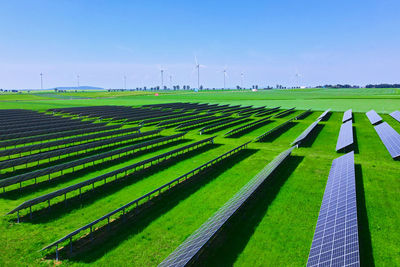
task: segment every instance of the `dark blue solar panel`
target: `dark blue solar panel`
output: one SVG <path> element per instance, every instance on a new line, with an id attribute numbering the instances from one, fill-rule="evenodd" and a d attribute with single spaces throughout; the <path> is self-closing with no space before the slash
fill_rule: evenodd
<path id="1" fill-rule="evenodd" d="M 390 116 L 391 116 L 399 122 L 400 122 L 400 111 L 395 111 L 390 114 Z"/>
<path id="2" fill-rule="evenodd" d="M 400 136 L 388 123 L 384 122 L 374 127 L 377 133 L 387 149 L 392 157 L 393 158 L 399 158 L 400 156 Z"/>
<path id="3" fill-rule="evenodd" d="M 366 113 L 366 114 L 368 118 L 371 123 L 372 124 L 374 125 L 378 123 L 382 122 L 382 118 L 377 114 L 375 110 L 371 110 Z"/>
<path id="4" fill-rule="evenodd" d="M 336 151 L 338 151 L 347 147 L 353 144 L 353 134 L 352 121 L 349 120 L 341 125 L 336 147 Z"/>
<path id="5" fill-rule="evenodd" d="M 352 119 L 352 109 L 348 109 L 350 110 L 345 111 L 343 117 L 342 122 L 345 122 L 351 119 Z"/>
<path id="6" fill-rule="evenodd" d="M 307 266 L 360 266 L 358 232 L 356 193 L 355 181 L 354 152 L 351 152 L 334 160 L 330 172 L 324 194 L 313 239 L 308 259 Z"/>

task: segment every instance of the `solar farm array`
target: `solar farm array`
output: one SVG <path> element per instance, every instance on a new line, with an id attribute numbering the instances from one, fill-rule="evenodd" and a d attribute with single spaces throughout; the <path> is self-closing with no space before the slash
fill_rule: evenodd
<path id="1" fill-rule="evenodd" d="M 280 151 L 270 150 L 276 156 L 265 161 L 264 165 L 254 177 L 242 177 L 247 182 L 223 205 L 162 261 L 158 262 L 161 266 L 184 266 L 207 261 L 209 251 L 236 217 L 240 216 L 260 189 L 272 179 L 279 179 L 284 164 L 289 164 L 297 158 L 291 153 L 310 149 L 333 112 L 329 109 L 323 112 L 270 107 L 234 106 L 202 103 L 167 103 L 137 107 L 119 106 L 94 106 L 50 109 L 42 112 L 27 110 L 0 110 L 0 186 L 2 198 L 15 200 L 20 204 L 10 205 L 7 215 L 12 222 L 21 224 L 53 220 L 57 223 L 57 218 L 70 209 L 78 210 L 85 204 L 127 188 L 154 173 L 173 168 L 176 164 L 211 150 L 218 150 L 192 168 L 186 169 L 177 177 L 165 177 L 164 182 L 154 183 L 154 187 L 98 216 L 94 216 L 85 224 L 75 228 L 69 228 L 55 240 L 41 247 L 44 259 L 71 259 L 95 246 L 96 242 L 109 242 L 113 238 L 110 232 L 123 230 L 126 223 L 145 219 L 155 206 L 180 190 L 189 190 L 208 173 L 218 173 L 218 169 L 229 162 L 234 170 L 237 158 L 251 150 L 263 149 L 299 123 L 303 128 L 296 139 L 280 146 L 285 148 Z M 337 133 L 336 148 L 337 157 L 333 159 L 319 211 L 315 216 L 315 233 L 309 244 L 309 256 L 303 260 L 307 266 L 359 266 L 364 260 L 360 258 L 359 227 L 357 217 L 357 199 L 355 157 L 359 153 L 353 123 L 353 110 L 347 110 L 340 121 L 341 126 Z M 394 161 L 400 158 L 400 134 L 378 114 L 372 110 L 365 114 L 381 142 L 383 147 Z M 400 123 L 399 110 L 389 114 Z M 248 138 L 250 132 L 258 132 L 257 136 Z"/>

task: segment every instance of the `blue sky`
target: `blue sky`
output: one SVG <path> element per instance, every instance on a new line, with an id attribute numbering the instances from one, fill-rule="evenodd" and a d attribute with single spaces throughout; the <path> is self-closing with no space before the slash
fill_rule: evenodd
<path id="1" fill-rule="evenodd" d="M 184 84 L 197 85 L 194 69 L 194 55 L 205 67 L 201 69 L 201 84 L 207 87 L 223 87 L 223 68 L 227 66 L 227 86 L 231 87 L 240 84 L 240 73 L 244 72 L 244 85 L 257 84 L 261 86 L 280 84 L 287 85 L 296 85 L 296 71 L 301 75 L 300 85 L 315 85 L 329 83 L 344 83 L 359 84 L 389 82 L 399 82 L 400 72 L 400 1 L 389 0 L 305 1 L 285 0 L 275 1 L 74 1 L 4 1 L 0 0 L 0 88 L 40 88 L 39 72 L 43 72 L 44 88 L 76 85 L 76 75 L 80 74 L 80 84 L 113 88 L 123 88 L 123 77 L 127 76 L 127 88 L 160 85 L 160 66 L 166 69 L 165 84 Z"/>

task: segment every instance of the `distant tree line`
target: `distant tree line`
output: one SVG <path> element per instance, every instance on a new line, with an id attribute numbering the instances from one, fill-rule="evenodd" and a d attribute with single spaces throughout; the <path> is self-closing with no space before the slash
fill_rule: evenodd
<path id="1" fill-rule="evenodd" d="M 372 85 L 374 84 L 372 84 L 366 85 L 366 88 L 400 88 L 400 84 L 378 84 Z"/>
<path id="2" fill-rule="evenodd" d="M 356 85 L 343 84 L 342 86 L 342 84 L 330 85 L 326 84 L 328 85 L 322 85 L 324 86 L 320 85 L 315 87 L 318 88 L 360 88 L 360 86 Z"/>

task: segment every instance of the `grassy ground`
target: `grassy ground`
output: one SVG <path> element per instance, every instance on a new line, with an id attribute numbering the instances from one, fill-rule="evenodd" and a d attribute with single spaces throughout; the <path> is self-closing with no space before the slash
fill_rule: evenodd
<path id="1" fill-rule="evenodd" d="M 138 91 L 126 92 L 86 92 L 54 93 L 48 92 L 29 94 L 0 94 L 0 102 L 1 108 L 14 108 L 18 100 L 18 107 L 38 110 L 57 107 L 61 107 L 95 105 L 136 105 L 184 101 L 191 102 L 252 105 L 257 106 L 281 106 L 285 108 L 297 107 L 299 109 L 306 109 L 311 108 L 315 110 L 323 110 L 328 107 L 335 111 L 342 111 L 351 108 L 355 111 L 364 112 L 374 108 L 377 112 L 385 113 L 389 113 L 399 108 L 400 96 L 400 89 L 296 89 L 294 90 L 261 90 L 257 92 L 243 91 L 205 91 L 196 93 L 192 91 L 166 92 L 159 91 L 159 96 L 155 96 L 153 92 L 142 92 Z M 75 99 L 68 99 L 70 97 Z"/>
<path id="2" fill-rule="evenodd" d="M 332 160 L 339 156 L 334 150 L 343 112 L 334 112 L 328 121 L 320 123 L 313 136 L 304 146 L 294 150 L 293 154 L 248 204 L 221 233 L 201 260 L 209 266 L 263 266 L 302 265 L 306 263 L 324 191 Z M 297 121 L 260 143 L 251 143 L 250 147 L 206 174 L 196 178 L 196 182 L 183 186 L 165 197 L 162 202 L 154 205 L 137 219 L 116 230 L 100 244 L 94 243 L 84 252 L 62 260 L 62 264 L 69 266 L 86 266 L 91 263 L 100 266 L 152 266 L 158 264 L 203 223 L 273 158 L 289 146 L 291 142 L 322 113 L 316 111 L 304 119 Z M 250 140 L 301 112 L 301 110 L 234 138 L 223 138 L 222 134 L 234 127 L 212 133 L 218 135 L 215 145 L 210 145 L 160 167 L 134 176 L 127 181 L 102 188 L 84 196 L 83 201 L 72 201 L 66 209 L 63 205 L 55 206 L 49 211 L 36 214 L 32 221 L 27 220 L 19 224 L 15 223 L 15 216 L 5 216 L 0 219 L 0 240 L 3 245 L 0 261 L 1 266 L 53 265 L 53 260 L 45 259 L 39 249 L 73 230 L 138 197 L 240 144 Z M 398 223 L 400 219 L 399 205 L 400 201 L 399 162 L 392 160 L 364 113 L 356 113 L 354 123 L 356 139 L 356 170 L 359 230 L 362 261 L 363 265 L 392 266 L 400 265 L 400 233 Z M 372 106 L 383 114 L 383 105 L 389 112 L 400 108 L 399 91 L 391 89 L 383 90 L 365 89 L 363 96 L 350 91 L 277 91 L 250 93 L 236 92 L 168 93 L 159 97 L 152 95 L 125 95 L 119 92 L 110 99 L 98 94 L 90 100 L 70 99 L 33 100 L 28 99 L 17 102 L 9 99 L 0 103 L 1 108 L 24 108 L 41 109 L 49 107 L 110 104 L 134 105 L 167 101 L 193 101 L 293 107 L 302 107 L 308 103 L 315 109 L 332 107 L 337 110 L 352 109 L 362 111 L 368 110 Z M 70 175 L 38 188 L 0 196 L 0 213 L 4 214 L 11 209 L 26 200 L 96 176 L 207 137 L 212 135 L 200 135 L 194 130 L 187 134 L 184 140 L 140 154 Z M 387 115 L 382 118 L 400 133 L 400 124 Z M 173 129 L 164 130 L 163 135 L 172 134 Z M 295 99 L 301 95 L 304 99 Z"/>

